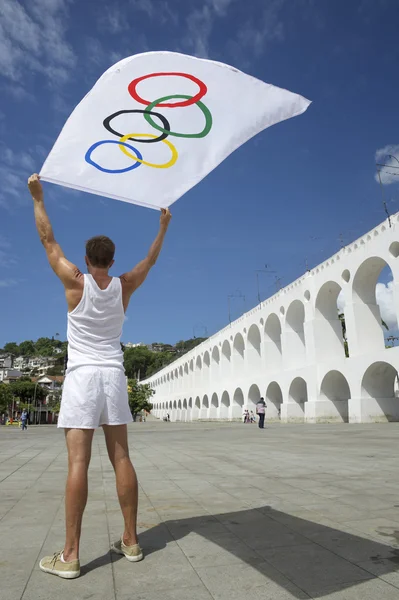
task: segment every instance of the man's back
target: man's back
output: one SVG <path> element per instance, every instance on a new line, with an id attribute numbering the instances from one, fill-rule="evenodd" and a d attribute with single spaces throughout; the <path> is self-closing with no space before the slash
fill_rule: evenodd
<path id="1" fill-rule="evenodd" d="M 68 313 L 68 371 L 81 366 L 123 367 L 123 355 L 120 342 L 125 316 L 122 299 L 122 286 L 120 278 L 112 278 L 105 289 L 100 288 L 92 275 L 84 275 L 84 280 L 82 297 L 75 309 Z"/>

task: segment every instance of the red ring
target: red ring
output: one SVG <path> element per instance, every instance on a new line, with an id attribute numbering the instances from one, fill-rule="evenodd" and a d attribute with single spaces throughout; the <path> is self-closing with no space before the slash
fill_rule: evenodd
<path id="1" fill-rule="evenodd" d="M 128 90 L 133 99 L 142 104 L 148 106 L 151 102 L 143 99 L 137 94 L 136 89 L 137 84 L 143 80 L 151 77 L 164 76 L 180 76 L 191 80 L 199 86 L 200 90 L 196 95 L 191 97 L 190 99 L 174 103 L 165 103 L 157 105 L 157 107 L 167 107 L 171 108 L 178 107 L 185 107 L 196 104 L 207 92 L 207 86 L 199 79 L 187 73 L 175 72 L 163 72 L 159 73 L 153 73 L 138 78 L 132 81 L 128 86 Z"/>

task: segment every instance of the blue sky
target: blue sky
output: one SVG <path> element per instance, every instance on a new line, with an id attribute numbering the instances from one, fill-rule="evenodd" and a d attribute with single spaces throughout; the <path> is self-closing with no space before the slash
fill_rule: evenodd
<path id="1" fill-rule="evenodd" d="M 0 15 L 0 343 L 60 334 L 65 338 L 66 310 L 62 287 L 48 266 L 34 227 L 32 208 L 25 182 L 30 173 L 39 170 L 68 115 L 103 72 L 120 58 L 149 50 L 172 50 L 227 62 L 263 80 L 302 94 L 314 102 L 305 114 L 268 129 L 235 152 L 223 164 L 173 206 L 173 219 L 161 259 L 131 303 L 123 337 L 124 341 L 167 342 L 213 333 L 228 323 L 228 294 L 241 293 L 246 299 L 232 298 L 232 318 L 257 304 L 256 271 L 266 264 L 287 284 L 304 272 L 306 259 L 312 267 L 340 248 L 340 236 L 347 243 L 384 219 L 379 186 L 375 180 L 375 157 L 399 152 L 398 114 L 399 98 L 397 24 L 399 20 L 399 5 L 389 0 L 253 0 L 244 3 L 237 0 L 28 0 L 2 0 Z M 68 258 L 83 268 L 84 241 L 94 234 L 108 234 L 117 244 L 115 276 L 130 268 L 144 256 L 158 228 L 158 212 L 69 190 L 47 184 L 44 191 L 56 235 Z M 385 189 L 391 212 L 399 210 L 398 186 L 393 177 L 385 176 Z M 273 275 L 259 274 L 262 299 L 274 293 Z"/>

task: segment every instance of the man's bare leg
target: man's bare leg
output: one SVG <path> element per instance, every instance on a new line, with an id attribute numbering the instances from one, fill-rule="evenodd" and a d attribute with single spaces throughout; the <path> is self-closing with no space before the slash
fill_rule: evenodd
<path id="1" fill-rule="evenodd" d="M 129 456 L 127 429 L 127 425 L 121 425 L 115 426 L 105 425 L 103 426 L 109 458 L 115 471 L 117 492 L 125 524 L 123 539 L 124 544 L 130 546 L 138 544 L 137 531 L 138 488 L 137 477 Z"/>
<path id="2" fill-rule="evenodd" d="M 94 430 L 90 429 L 66 429 L 65 432 L 68 454 L 68 475 L 66 487 L 65 509 L 66 511 L 66 539 L 63 556 L 64 560 L 68 562 L 79 558 L 79 550 L 82 520 L 85 507 L 87 502 L 88 490 L 88 468 L 90 463 L 92 442 Z"/>

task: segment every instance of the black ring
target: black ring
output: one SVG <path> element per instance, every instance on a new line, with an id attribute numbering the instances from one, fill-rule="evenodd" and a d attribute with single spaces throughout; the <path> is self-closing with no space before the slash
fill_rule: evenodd
<path id="1" fill-rule="evenodd" d="M 125 136 L 124 135 L 116 131 L 111 127 L 110 123 L 112 119 L 121 114 L 128 113 L 138 113 L 142 114 L 147 113 L 157 117 L 161 120 L 163 124 L 163 128 L 169 132 L 170 130 L 170 125 L 167 119 L 163 115 L 159 113 L 146 110 L 136 109 L 134 110 L 121 110 L 116 112 L 109 116 L 103 121 L 103 125 L 111 134 L 115 135 L 120 138 Z M 137 139 L 132 137 L 127 139 L 140 143 L 153 143 L 161 141 L 168 137 L 168 133 L 164 132 L 159 137 L 147 139 Z"/>

